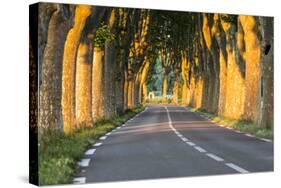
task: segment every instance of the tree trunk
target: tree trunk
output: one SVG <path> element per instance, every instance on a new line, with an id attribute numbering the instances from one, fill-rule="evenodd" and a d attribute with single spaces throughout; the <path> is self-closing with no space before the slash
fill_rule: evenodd
<path id="1" fill-rule="evenodd" d="M 92 73 L 92 117 L 94 121 L 99 120 L 97 119 L 103 118 L 105 114 L 104 109 L 104 98 L 103 74 L 104 52 L 102 49 L 98 48 L 94 48 L 93 66 Z"/>
<path id="2" fill-rule="evenodd" d="M 164 76 L 163 81 L 163 98 L 164 102 L 167 102 L 167 96 L 168 82 L 168 75 L 166 71 L 164 71 L 164 73 L 163 78 Z"/>
<path id="3" fill-rule="evenodd" d="M 76 64 L 76 119 L 78 128 L 89 127 L 93 126 L 92 125 L 91 108 L 92 98 L 92 92 L 91 94 L 92 88 L 92 50 L 93 52 L 92 45 L 92 40 L 88 39 L 85 39 L 84 41 L 80 43 L 78 50 Z"/>
<path id="4" fill-rule="evenodd" d="M 75 69 L 75 65 L 76 55 L 79 43 L 81 33 L 84 27 L 86 19 L 90 15 L 91 11 L 90 6 L 83 5 L 79 5 L 76 7 L 75 14 L 74 25 L 72 29 L 68 33 L 65 43 L 64 50 L 63 62 L 62 83 L 62 108 L 63 120 L 64 132 L 67 134 L 72 132 L 75 127 Z"/>
<path id="5" fill-rule="evenodd" d="M 246 56 L 245 57 L 246 63 L 245 86 L 245 95 L 246 93 L 245 100 L 245 109 L 244 118 L 250 120 L 257 122 L 258 118 L 260 103 L 260 90 L 261 68 L 261 44 L 258 38 L 258 27 L 256 17 L 252 16 L 239 16 L 239 20 L 243 28 L 244 33 L 245 49 Z"/>
<path id="6" fill-rule="evenodd" d="M 225 109 L 224 116 L 235 119 L 240 119 L 244 113 L 245 90 L 244 79 L 243 75 L 240 68 L 239 67 L 239 61 L 238 63 L 237 60 L 235 52 L 237 52 L 235 40 L 235 27 L 230 23 L 229 23 L 222 21 L 222 25 L 223 29 L 226 34 L 226 40 L 227 62 L 227 79 L 226 83 L 227 87 L 226 90 Z"/>
<path id="7" fill-rule="evenodd" d="M 177 77 L 174 82 L 173 91 L 173 102 L 174 104 L 178 104 L 178 82 Z"/>
<path id="8" fill-rule="evenodd" d="M 42 60 L 41 79 L 40 96 L 40 100 L 39 104 L 40 108 L 39 117 L 39 123 L 40 127 L 47 128 L 57 129 L 62 128 L 61 100 L 62 83 L 61 79 L 62 71 L 62 65 L 64 45 L 67 33 L 70 27 L 69 19 L 71 19 L 65 15 L 69 10 L 63 5 L 57 5 L 57 9 L 52 15 L 50 21 L 48 25 L 48 36 Z"/>

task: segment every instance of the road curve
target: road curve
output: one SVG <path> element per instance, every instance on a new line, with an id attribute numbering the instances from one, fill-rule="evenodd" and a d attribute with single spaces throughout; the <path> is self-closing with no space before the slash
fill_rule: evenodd
<path id="1" fill-rule="evenodd" d="M 86 183 L 148 179 L 212 175 L 257 172 L 273 171 L 273 143 L 264 141 L 217 125 L 193 112 L 188 111 L 183 107 L 171 105 L 152 105 L 147 107 L 145 111 L 135 117 L 119 128 L 116 129 L 99 140 L 100 144 L 96 144 L 92 149 L 88 150 L 80 163 L 80 171 L 74 179 L 74 183 Z"/>

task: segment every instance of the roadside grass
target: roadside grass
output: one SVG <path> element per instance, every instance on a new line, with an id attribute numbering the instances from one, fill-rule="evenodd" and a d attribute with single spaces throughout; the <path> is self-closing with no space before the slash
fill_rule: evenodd
<path id="1" fill-rule="evenodd" d="M 39 184 L 44 185 L 63 184 L 72 183 L 72 178 L 76 171 L 76 164 L 78 160 L 82 157 L 84 153 L 92 144 L 96 143 L 97 139 L 113 129 L 118 126 L 122 124 L 139 112 L 143 111 L 143 107 L 140 106 L 133 109 L 128 110 L 121 115 L 108 119 L 102 119 L 98 121 L 94 124 L 93 128 L 87 128 L 76 131 L 69 135 L 65 135 L 60 131 L 49 130 L 44 132 L 44 134 L 40 136 L 39 141 Z"/>
<path id="2" fill-rule="evenodd" d="M 274 139 L 273 138 L 273 130 L 271 129 L 263 128 L 258 126 L 252 122 L 251 121 L 243 120 L 236 120 L 227 118 L 220 116 L 219 116 L 206 112 L 206 110 L 202 109 L 196 109 L 191 107 L 187 107 L 187 108 L 189 111 L 198 113 L 203 115 L 207 117 L 213 121 L 221 125 L 235 129 L 245 133 L 248 133 L 256 136 L 260 138 Z"/>

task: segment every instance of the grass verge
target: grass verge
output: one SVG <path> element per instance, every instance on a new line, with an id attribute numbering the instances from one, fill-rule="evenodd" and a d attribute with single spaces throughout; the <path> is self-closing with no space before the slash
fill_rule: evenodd
<path id="1" fill-rule="evenodd" d="M 122 124 L 139 112 L 143 111 L 143 107 L 137 107 L 127 111 L 123 114 L 109 119 L 104 119 L 99 121 L 95 123 L 93 128 L 84 129 L 78 130 L 73 133 L 69 135 L 65 135 L 61 132 L 55 131 L 47 131 L 40 137 L 39 144 L 39 185 L 46 185 L 63 184 L 72 183 L 72 178 L 75 172 L 75 167 L 77 162 L 88 148 L 97 141 L 97 139 L 113 129 L 118 126 Z"/>
<path id="2" fill-rule="evenodd" d="M 212 114 L 207 112 L 203 109 L 195 109 L 191 107 L 187 107 L 187 108 L 189 111 L 198 113 L 206 116 L 213 121 L 224 126 L 233 128 L 242 132 L 251 134 L 261 138 L 273 139 L 273 130 L 260 127 L 259 127 L 255 124 L 253 122 L 244 120 L 236 120 L 223 117 Z"/>

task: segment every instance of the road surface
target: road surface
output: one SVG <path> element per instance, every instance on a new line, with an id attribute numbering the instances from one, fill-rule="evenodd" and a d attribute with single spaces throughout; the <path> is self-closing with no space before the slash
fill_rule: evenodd
<path id="1" fill-rule="evenodd" d="M 222 127 L 206 119 L 195 113 L 187 111 L 184 107 L 169 105 L 152 105 L 147 107 L 145 111 L 135 117 L 122 126 L 109 133 L 105 136 L 100 138 L 99 142 L 86 152 L 83 158 L 80 162 L 80 171 L 74 179 L 74 183 L 84 183 L 154 179 L 160 178 L 183 177 L 213 175 L 243 173 L 273 171 L 273 143 L 261 140 L 246 134 Z"/>

